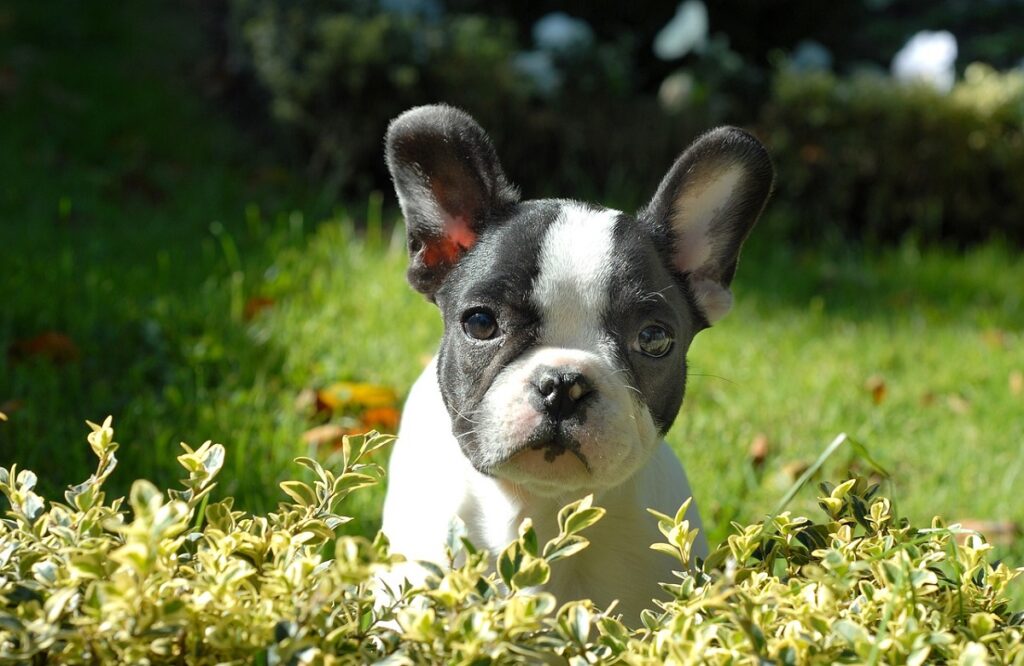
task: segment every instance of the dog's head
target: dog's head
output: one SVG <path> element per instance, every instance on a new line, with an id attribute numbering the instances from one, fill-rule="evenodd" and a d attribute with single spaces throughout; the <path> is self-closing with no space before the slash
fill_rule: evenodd
<path id="1" fill-rule="evenodd" d="M 568 200 L 521 201 L 517 189 L 507 180 L 488 136 L 469 115 L 445 105 L 413 108 L 392 122 L 386 138 L 386 158 L 406 221 L 410 284 L 439 306 L 446 326 L 438 358 L 439 385 L 460 447 L 476 469 L 547 495 L 611 487 L 633 475 L 647 460 L 679 411 L 686 384 L 686 352 L 694 335 L 724 315 L 731 305 L 730 287 L 741 245 L 761 212 L 772 186 L 773 168 L 762 144 L 741 129 L 721 128 L 700 137 L 671 167 L 648 205 L 635 215 Z"/>

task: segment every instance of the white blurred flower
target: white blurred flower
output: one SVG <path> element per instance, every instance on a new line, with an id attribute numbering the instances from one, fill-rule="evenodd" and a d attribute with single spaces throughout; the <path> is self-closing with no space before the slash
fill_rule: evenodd
<path id="1" fill-rule="evenodd" d="M 556 67 L 550 54 L 545 51 L 535 50 L 518 53 L 513 60 L 514 68 L 531 80 L 538 92 L 544 95 L 550 95 L 556 92 L 562 83 L 562 76 Z"/>
<path id="2" fill-rule="evenodd" d="M 684 70 L 678 70 L 664 79 L 658 90 L 658 99 L 663 109 L 672 112 L 678 112 L 683 110 L 689 102 L 693 94 L 696 84 L 693 75 Z"/>
<path id="3" fill-rule="evenodd" d="M 553 12 L 544 16 L 535 23 L 532 30 L 533 37 L 537 47 L 543 50 L 553 52 L 567 52 L 585 48 L 591 45 L 594 39 L 593 31 L 586 21 L 572 17 L 563 12 Z"/>
<path id="4" fill-rule="evenodd" d="M 956 79 L 954 66 L 958 50 L 955 36 L 947 31 L 921 31 L 914 35 L 894 57 L 891 67 L 893 76 L 901 82 L 926 82 L 942 92 L 950 92 Z"/>
<path id="5" fill-rule="evenodd" d="M 704 2 L 700 0 L 686 0 L 679 5 L 673 18 L 656 35 L 653 47 L 655 55 L 662 60 L 673 60 L 681 57 L 692 51 L 698 52 L 702 51 L 708 40 L 709 22 L 707 8 Z"/>

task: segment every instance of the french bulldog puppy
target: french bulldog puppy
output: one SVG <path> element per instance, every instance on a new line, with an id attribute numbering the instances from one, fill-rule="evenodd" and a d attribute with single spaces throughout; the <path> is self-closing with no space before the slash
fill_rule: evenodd
<path id="1" fill-rule="evenodd" d="M 495 554 L 516 538 L 519 522 L 530 517 L 542 542 L 555 534 L 557 509 L 591 492 L 607 516 L 586 532 L 590 548 L 555 565 L 547 589 L 560 599 L 589 598 L 603 608 L 616 599 L 625 618 L 632 621 L 662 593 L 657 583 L 672 580 L 673 559 L 648 548 L 662 538 L 647 507 L 672 515 L 692 493 L 683 468 L 663 439 L 680 409 L 686 385 L 686 354 L 693 337 L 726 314 L 733 301 L 729 290 L 742 244 L 760 215 L 773 185 L 773 166 L 763 146 L 747 132 L 726 126 L 703 135 L 672 164 L 648 205 L 634 215 L 569 199 L 524 200 L 505 174 L 487 134 L 468 114 L 446 105 L 414 107 L 391 122 L 386 139 L 386 159 L 407 225 L 408 281 L 439 308 L 445 327 L 439 350 L 410 393 L 391 460 L 382 527 L 394 550 L 412 560 L 443 561 L 446 535 L 453 515 L 463 519 L 471 541 Z M 705 557 L 708 545 L 701 534 L 694 555 Z M 692 525 L 701 527 L 696 504 L 687 515 Z"/>

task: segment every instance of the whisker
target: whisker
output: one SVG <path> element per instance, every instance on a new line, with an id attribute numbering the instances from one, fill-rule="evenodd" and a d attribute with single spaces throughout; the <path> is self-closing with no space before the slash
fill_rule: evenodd
<path id="1" fill-rule="evenodd" d="M 613 376 L 622 373 L 627 373 L 627 369 L 623 368 L 615 368 L 599 376 L 597 380 L 601 381 Z M 623 382 L 623 386 L 628 389 L 634 391 L 639 396 L 643 396 L 642 392 L 638 388 L 627 382 Z"/>
<path id="2" fill-rule="evenodd" d="M 481 425 L 479 421 L 473 419 L 467 416 L 462 412 L 456 408 L 454 409 L 456 416 L 460 418 L 473 425 Z"/>
<path id="3" fill-rule="evenodd" d="M 711 378 L 718 379 L 731 384 L 736 384 L 739 383 L 735 381 L 722 376 L 717 375 L 708 373 L 700 373 L 688 372 L 688 377 L 706 377 Z"/>

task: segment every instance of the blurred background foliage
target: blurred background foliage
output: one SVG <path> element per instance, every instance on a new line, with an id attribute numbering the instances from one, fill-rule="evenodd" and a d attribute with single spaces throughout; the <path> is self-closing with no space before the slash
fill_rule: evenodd
<path id="1" fill-rule="evenodd" d="M 244 99 L 249 117 L 275 134 L 320 182 L 350 196 L 388 187 L 379 144 L 388 120 L 410 106 L 442 100 L 468 109 L 493 135 L 509 172 L 530 197 L 573 192 L 628 208 L 641 205 L 681 146 L 707 127 L 729 122 L 752 128 L 769 146 L 780 167 L 776 207 L 792 210 L 790 236 L 813 239 L 824 233 L 893 241 L 910 234 L 925 240 L 970 243 L 996 235 L 1024 242 L 1024 21 L 1024 3 L 1014 0 L 928 2 L 919 0 L 846 0 L 824 4 L 801 0 L 768 3 L 738 0 L 674 4 L 654 1 L 565 3 L 455 0 L 227 0 L 211 18 L 226 98 Z M 924 28 L 956 31 L 924 34 L 914 50 L 907 41 Z M 890 67 L 903 48 L 903 67 Z"/>

